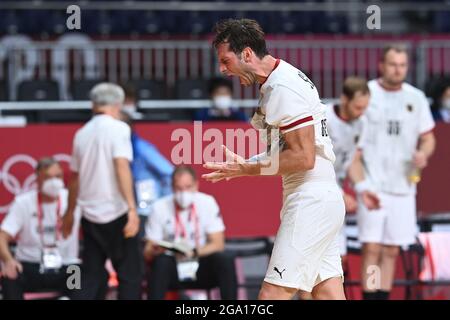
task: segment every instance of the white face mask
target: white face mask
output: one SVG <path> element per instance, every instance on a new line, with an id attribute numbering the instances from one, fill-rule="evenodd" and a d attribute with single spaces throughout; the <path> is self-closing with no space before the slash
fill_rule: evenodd
<path id="1" fill-rule="evenodd" d="M 46 195 L 53 198 L 57 198 L 58 197 L 60 192 L 64 187 L 64 183 L 62 179 L 58 178 L 52 178 L 44 181 L 42 186 L 42 190 L 41 191 Z"/>
<path id="2" fill-rule="evenodd" d="M 448 99 L 443 100 L 442 104 L 444 108 L 449 109 L 450 109 L 450 98 L 446 98 Z"/>
<path id="3" fill-rule="evenodd" d="M 185 209 L 192 205 L 192 204 L 194 200 L 195 192 L 189 191 L 177 191 L 174 196 L 177 203 L 181 208 Z"/>
<path id="4" fill-rule="evenodd" d="M 135 113 L 137 111 L 137 107 L 135 105 L 131 104 L 126 104 L 128 105 L 124 105 L 122 108 L 123 111 L 130 114 L 131 113 Z"/>
<path id="5" fill-rule="evenodd" d="M 232 100 L 231 96 L 217 96 L 213 98 L 213 103 L 216 108 L 221 109 L 227 109 L 231 107 L 232 105 Z"/>

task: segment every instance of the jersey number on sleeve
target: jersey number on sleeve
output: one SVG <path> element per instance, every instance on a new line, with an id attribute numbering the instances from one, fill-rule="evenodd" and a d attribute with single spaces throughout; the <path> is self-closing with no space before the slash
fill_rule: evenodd
<path id="1" fill-rule="evenodd" d="M 299 77 L 300 77 L 311 86 L 311 89 L 314 89 L 315 86 L 314 85 L 312 82 L 303 72 L 299 71 L 298 72 Z"/>
<path id="2" fill-rule="evenodd" d="M 326 123 L 326 119 L 322 119 L 321 122 L 321 132 L 323 137 L 327 137 L 328 135 L 327 127 Z"/>

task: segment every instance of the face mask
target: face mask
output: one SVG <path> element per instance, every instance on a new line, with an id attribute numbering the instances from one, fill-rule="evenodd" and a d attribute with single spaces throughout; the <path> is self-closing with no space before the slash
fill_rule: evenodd
<path id="1" fill-rule="evenodd" d="M 232 98 L 229 96 L 217 96 L 213 98 L 213 105 L 219 109 L 227 109 L 231 107 L 232 103 Z"/>
<path id="2" fill-rule="evenodd" d="M 450 109 L 450 98 L 448 98 L 444 100 L 442 104 L 444 108 L 449 109 Z"/>
<path id="3" fill-rule="evenodd" d="M 125 112 L 129 114 L 135 113 L 137 110 L 136 106 L 132 104 L 128 104 L 130 105 L 124 105 L 122 109 Z"/>
<path id="4" fill-rule="evenodd" d="M 192 204 L 194 200 L 195 192 L 189 191 L 177 191 L 174 196 L 177 203 L 181 208 L 185 209 L 192 205 Z"/>
<path id="5" fill-rule="evenodd" d="M 57 198 L 58 197 L 60 192 L 64 187 L 64 183 L 62 179 L 58 178 L 52 178 L 44 181 L 42 187 L 42 192 L 46 195 L 53 198 Z"/>

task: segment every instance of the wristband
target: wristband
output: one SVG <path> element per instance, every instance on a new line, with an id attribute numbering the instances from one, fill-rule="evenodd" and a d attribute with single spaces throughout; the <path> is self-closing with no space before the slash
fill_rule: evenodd
<path id="1" fill-rule="evenodd" d="M 371 190 L 371 185 L 369 181 L 368 180 L 364 180 L 359 182 L 354 185 L 354 188 L 357 193 L 361 193 L 365 191 Z"/>

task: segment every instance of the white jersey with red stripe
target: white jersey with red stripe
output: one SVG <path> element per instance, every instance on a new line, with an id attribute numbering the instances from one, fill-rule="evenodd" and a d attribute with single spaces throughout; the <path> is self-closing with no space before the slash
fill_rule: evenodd
<path id="1" fill-rule="evenodd" d="M 280 129 L 280 144 L 284 147 L 284 140 L 282 135 L 294 130 L 311 125 L 314 126 L 315 132 L 316 159 L 314 169 L 283 175 L 283 189 L 285 195 L 298 191 L 301 186 L 308 182 L 335 182 L 335 175 L 333 164 L 335 157 L 327 130 L 325 112 L 326 107 L 321 101 L 317 90 L 313 83 L 298 69 L 283 60 L 277 60 L 277 65 L 260 88 L 260 95 L 259 108 L 251 122 L 257 129 L 268 128 Z M 262 127 L 255 123 L 264 123 Z"/>
<path id="2" fill-rule="evenodd" d="M 403 83 L 400 89 L 393 91 L 384 88 L 379 80 L 373 80 L 368 83 L 371 94 L 369 106 L 365 114 L 367 119 L 367 126 L 361 144 L 366 171 L 366 175 L 376 189 L 383 192 L 402 195 L 414 194 L 416 190 L 415 185 L 409 182 L 408 175 L 411 170 L 413 157 L 420 136 L 434 129 L 434 123 L 427 99 L 423 92 L 407 83 Z"/>
<path id="3" fill-rule="evenodd" d="M 336 161 L 334 162 L 334 166 L 339 185 L 342 185 L 343 180 L 347 177 L 347 173 L 355 153 L 358 148 L 364 128 L 365 119 L 364 115 L 352 121 L 347 121 L 341 118 L 338 113 L 339 111 L 339 106 L 334 104 L 329 104 L 327 107 L 326 113 L 328 132 L 333 144 L 333 150 L 336 156 Z"/>

